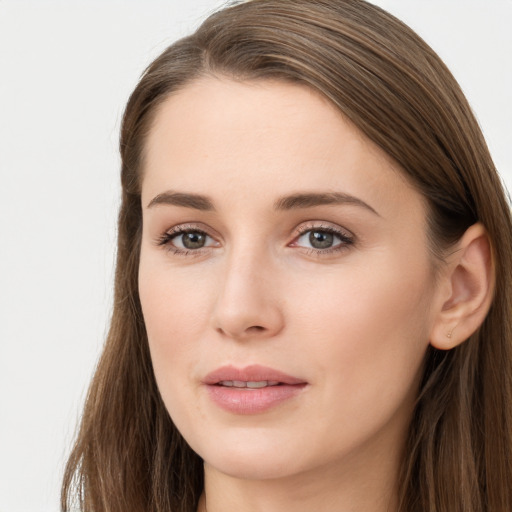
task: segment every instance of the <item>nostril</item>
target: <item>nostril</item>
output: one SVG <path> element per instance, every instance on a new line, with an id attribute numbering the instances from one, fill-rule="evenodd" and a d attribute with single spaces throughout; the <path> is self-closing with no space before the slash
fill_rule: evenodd
<path id="1" fill-rule="evenodd" d="M 219 327 L 215 330 L 221 334 L 225 334 L 229 336 L 236 337 L 245 337 L 249 334 L 254 334 L 266 331 L 267 330 L 265 327 L 256 325 L 255 326 L 251 326 L 247 328 L 242 332 L 238 334 L 231 332 L 228 330 L 221 327 Z"/>
<path id="2" fill-rule="evenodd" d="M 261 326 L 252 326 L 248 328 L 247 331 L 257 331 L 255 332 L 264 331 L 265 329 L 265 328 Z"/>

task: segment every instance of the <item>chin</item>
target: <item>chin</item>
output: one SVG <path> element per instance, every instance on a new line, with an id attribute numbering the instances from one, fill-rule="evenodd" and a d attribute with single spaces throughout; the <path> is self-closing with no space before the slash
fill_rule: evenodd
<path id="1" fill-rule="evenodd" d="M 205 444 L 204 439 L 197 443 L 191 443 L 191 447 L 203 459 L 206 464 L 217 471 L 235 478 L 251 480 L 260 480 L 284 478 L 301 471 L 299 457 L 296 455 L 301 453 L 300 446 L 285 445 L 282 439 L 278 439 L 269 433 L 262 433 L 246 432 L 244 436 L 234 435 L 224 440 L 211 436 L 212 443 Z"/>

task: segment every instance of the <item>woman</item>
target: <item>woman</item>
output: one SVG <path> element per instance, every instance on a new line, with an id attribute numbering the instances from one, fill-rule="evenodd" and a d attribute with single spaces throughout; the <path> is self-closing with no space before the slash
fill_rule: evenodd
<path id="1" fill-rule="evenodd" d="M 149 67 L 128 102 L 121 133 L 123 200 L 120 213 L 115 305 L 110 333 L 89 393 L 78 438 L 67 467 L 61 504 L 65 511 L 76 493 L 86 511 L 362 510 L 367 511 L 509 511 L 512 505 L 511 224 L 509 207 L 480 130 L 458 85 L 434 52 L 405 25 L 378 8 L 359 0 L 252 0 L 213 14 L 193 35 L 172 45 Z"/>

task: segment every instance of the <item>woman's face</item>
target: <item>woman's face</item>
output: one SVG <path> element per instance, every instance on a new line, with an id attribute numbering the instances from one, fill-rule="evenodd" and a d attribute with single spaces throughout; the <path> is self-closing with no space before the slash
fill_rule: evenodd
<path id="1" fill-rule="evenodd" d="M 304 86 L 275 82 L 236 82 L 226 79 L 204 78 L 168 98 L 158 112 L 148 138 L 142 186 L 143 230 L 139 279 L 140 295 L 156 379 L 164 402 L 177 428 L 209 467 L 226 474 L 250 478 L 284 477 L 336 466 L 340 471 L 377 464 L 393 466 L 402 448 L 433 323 L 435 306 L 439 301 L 427 244 L 425 206 L 421 196 L 406 182 L 396 164 L 341 116 L 328 102 Z"/>

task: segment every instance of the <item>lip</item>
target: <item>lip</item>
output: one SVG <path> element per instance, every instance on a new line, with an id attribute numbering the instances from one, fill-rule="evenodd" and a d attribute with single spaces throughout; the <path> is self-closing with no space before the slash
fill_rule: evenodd
<path id="1" fill-rule="evenodd" d="M 206 387 L 211 400 L 222 409 L 235 414 L 255 414 L 262 413 L 276 406 L 297 396 L 308 384 L 304 379 L 298 378 L 268 367 L 257 365 L 252 365 L 242 368 L 227 366 L 221 367 L 206 375 L 202 382 Z M 256 382 L 267 381 L 276 382 L 279 384 L 255 389 L 248 388 L 230 387 L 219 385 L 222 381 L 235 381 Z"/>
<path id="2" fill-rule="evenodd" d="M 215 385 L 222 381 L 232 381 L 236 380 L 243 381 L 277 381 L 282 384 L 290 385 L 307 384 L 305 380 L 291 376 L 280 371 L 267 367 L 259 365 L 251 365 L 243 368 L 239 368 L 229 365 L 217 369 L 206 375 L 203 381 L 204 384 L 211 385 Z"/>

